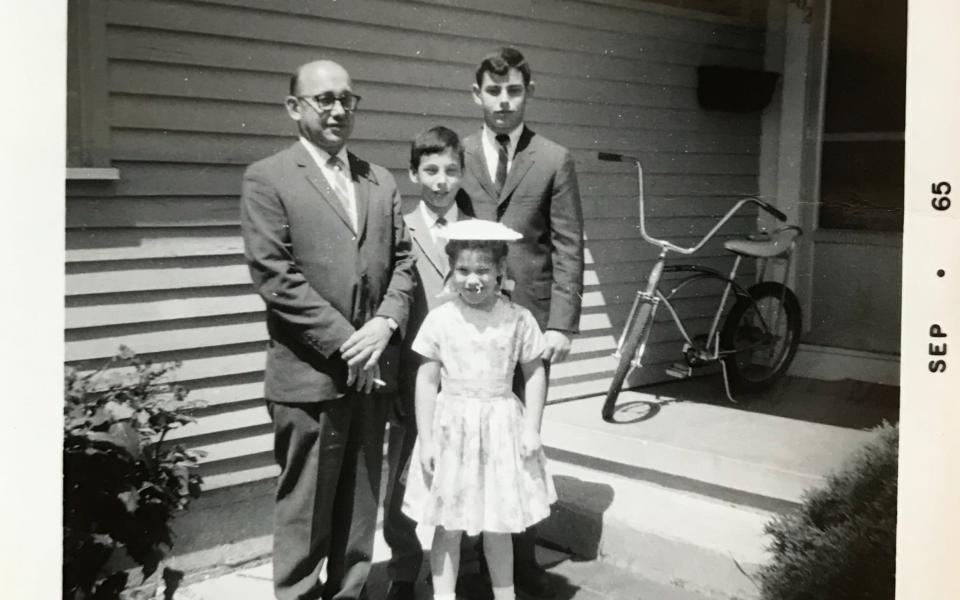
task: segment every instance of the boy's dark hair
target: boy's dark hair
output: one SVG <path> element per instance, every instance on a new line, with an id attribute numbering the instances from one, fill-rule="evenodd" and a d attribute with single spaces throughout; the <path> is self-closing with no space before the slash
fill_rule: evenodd
<path id="1" fill-rule="evenodd" d="M 521 73 L 523 80 L 525 86 L 529 86 L 532 76 L 531 68 L 521 52 L 512 47 L 502 47 L 484 57 L 475 73 L 476 84 L 482 87 L 483 76 L 485 72 L 490 72 L 496 75 L 502 76 L 507 74 L 510 68 L 515 68 Z"/>
<path id="2" fill-rule="evenodd" d="M 488 252 L 493 262 L 498 264 L 506 257 L 508 249 L 507 242 L 498 240 L 449 240 L 445 247 L 445 251 L 449 259 L 451 266 L 455 265 L 457 258 L 462 251 L 467 250 L 474 250 Z"/>
<path id="3" fill-rule="evenodd" d="M 461 168 L 464 163 L 464 156 L 463 149 L 458 136 L 454 131 L 442 126 L 435 126 L 419 134 L 412 142 L 410 154 L 410 169 L 415 172 L 418 168 L 422 157 L 426 155 L 439 154 L 451 148 L 458 157 Z"/>

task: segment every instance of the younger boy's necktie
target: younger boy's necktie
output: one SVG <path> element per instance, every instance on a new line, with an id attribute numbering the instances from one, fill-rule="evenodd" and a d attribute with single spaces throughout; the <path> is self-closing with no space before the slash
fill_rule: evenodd
<path id="1" fill-rule="evenodd" d="M 496 179 L 495 183 L 498 196 L 505 185 L 507 175 L 509 138 L 508 134 L 498 134 L 495 138 L 498 144 L 498 161 L 496 173 Z"/>

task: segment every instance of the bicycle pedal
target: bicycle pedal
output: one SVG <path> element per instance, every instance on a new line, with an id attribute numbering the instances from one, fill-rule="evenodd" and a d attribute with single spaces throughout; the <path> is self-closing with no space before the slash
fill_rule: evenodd
<path id="1" fill-rule="evenodd" d="M 669 376 L 679 379 L 684 379 L 690 377 L 692 374 L 692 367 L 683 363 L 674 363 L 674 364 L 666 368 L 665 373 Z"/>

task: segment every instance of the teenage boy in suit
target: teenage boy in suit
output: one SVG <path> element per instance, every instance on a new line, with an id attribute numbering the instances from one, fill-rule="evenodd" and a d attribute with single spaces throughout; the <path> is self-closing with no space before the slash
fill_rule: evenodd
<path id="1" fill-rule="evenodd" d="M 289 116 L 297 123 L 300 139 L 289 147 L 250 166 L 243 177 L 241 223 L 247 261 L 256 291 L 265 300 L 268 341 L 264 395 L 274 428 L 276 460 L 281 468 L 275 502 L 273 561 L 275 596 L 280 600 L 322 599 L 356 599 L 361 596 L 369 571 L 375 533 L 381 471 L 383 435 L 390 399 L 374 392 L 376 386 L 394 379 L 397 362 L 381 360 L 391 341 L 398 354 L 414 285 L 411 246 L 401 215 L 400 194 L 388 170 L 363 160 L 346 150 L 360 96 L 353 93 L 348 72 L 332 61 L 316 61 L 301 66 L 292 78 L 285 104 Z M 325 561 L 327 577 L 322 583 L 319 576 Z"/>
<path id="2" fill-rule="evenodd" d="M 463 150 L 456 132 L 438 125 L 417 136 L 411 146 L 410 179 L 419 189 L 420 199 L 404 210 L 403 217 L 413 243 L 413 253 L 416 258 L 415 275 L 418 284 L 413 297 L 407 330 L 400 357 L 400 393 L 390 425 L 388 444 L 388 478 L 385 498 L 384 537 L 391 549 L 391 557 L 387 569 L 391 581 L 386 600 L 413 600 L 415 582 L 423 561 L 423 550 L 415 531 L 416 523 L 401 512 L 404 492 L 403 472 L 410 459 L 417 433 L 414 406 L 415 380 L 420 356 L 411 350 L 410 345 L 427 313 L 442 301 L 438 299 L 449 271 L 448 259 L 444 250 L 446 239 L 437 236 L 446 226 L 461 219 L 473 216 L 472 204 L 460 186 L 463 164 Z"/>
<path id="3" fill-rule="evenodd" d="M 544 333 L 546 348 L 542 356 L 548 375 L 550 364 L 564 360 L 569 353 L 572 335 L 578 332 L 583 284 L 583 219 L 574 161 L 567 149 L 535 132 L 524 124 L 525 106 L 535 89 L 530 66 L 518 50 L 507 47 L 486 55 L 476 71 L 472 92 L 474 101 L 482 110 L 484 123 L 482 130 L 464 139 L 465 165 L 463 188 L 472 199 L 477 217 L 498 221 L 523 234 L 523 239 L 511 244 L 507 258 L 507 277 L 516 283 L 511 298 L 532 312 Z M 536 535 L 532 527 L 523 534 L 514 536 L 515 584 L 518 590 L 535 597 L 550 597 L 554 592 L 534 556 Z"/>

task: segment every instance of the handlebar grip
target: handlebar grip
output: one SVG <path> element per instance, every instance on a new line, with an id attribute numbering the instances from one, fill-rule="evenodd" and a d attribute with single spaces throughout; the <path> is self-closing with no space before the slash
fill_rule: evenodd
<path id="1" fill-rule="evenodd" d="M 620 162 L 625 162 L 626 158 L 624 155 L 612 153 L 604 152 L 598 152 L 598 159 L 603 161 Z"/>
<path id="2" fill-rule="evenodd" d="M 763 203 L 763 208 L 777 219 L 782 222 L 787 222 L 787 216 L 783 212 L 772 206 L 766 203 Z"/>

